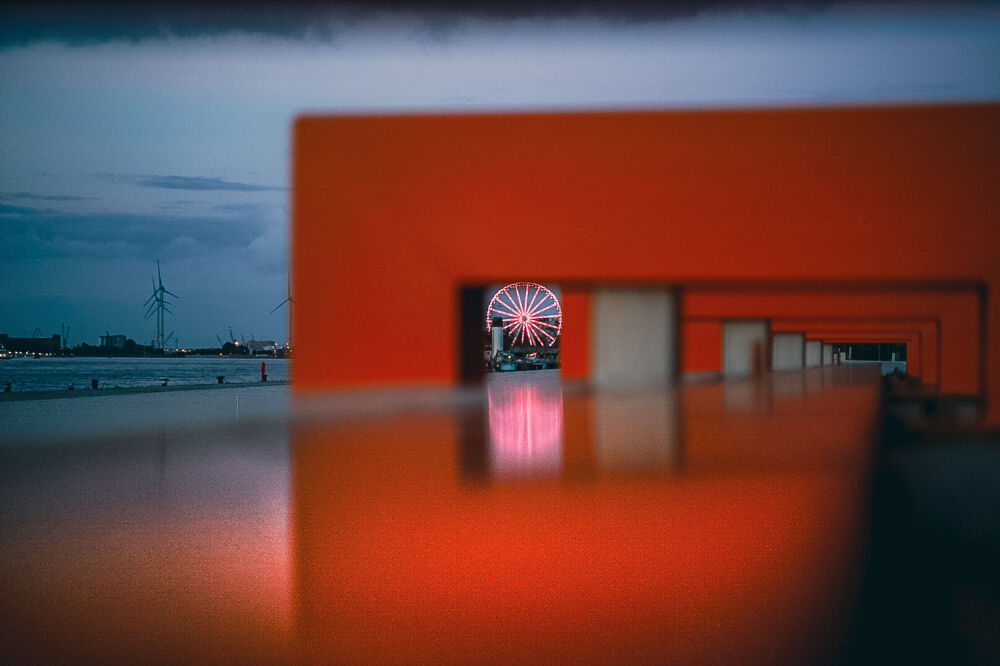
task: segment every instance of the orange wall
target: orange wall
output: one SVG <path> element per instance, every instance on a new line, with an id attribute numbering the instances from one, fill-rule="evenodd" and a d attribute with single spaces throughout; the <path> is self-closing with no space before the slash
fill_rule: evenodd
<path id="1" fill-rule="evenodd" d="M 738 280 L 763 279 L 794 283 L 805 280 L 893 281 L 970 280 L 984 284 L 989 327 L 961 334 L 966 351 L 980 351 L 964 338 L 989 337 L 990 419 L 1000 423 L 1000 342 L 1000 266 L 993 226 L 1000 199 L 1000 104 L 819 109 L 303 117 L 294 126 L 293 196 L 296 348 L 308 362 L 295 364 L 296 391 L 376 382 L 453 382 L 457 372 L 457 284 L 487 284 L 508 278 L 560 282 Z M 943 386 L 957 357 L 944 330 Z M 420 354 L 402 340 L 419 339 Z"/>
<path id="2" fill-rule="evenodd" d="M 589 365 L 589 343 L 588 336 L 590 311 L 589 306 L 589 296 L 587 292 L 578 290 L 564 289 L 562 293 L 563 331 L 560 342 L 560 363 L 562 375 L 567 378 L 583 378 L 587 376 Z"/>
<path id="3" fill-rule="evenodd" d="M 910 341 L 907 372 L 927 383 L 937 383 L 938 350 L 938 320 L 917 320 L 869 321 L 826 319 L 816 320 L 771 318 L 771 330 L 784 331 L 803 331 L 809 339 L 822 339 L 826 337 L 840 341 L 848 340 L 850 334 L 858 336 L 857 341 L 861 341 L 865 334 L 876 332 L 896 332 Z M 721 371 L 721 339 L 722 319 L 698 320 L 684 319 L 682 323 L 683 335 L 683 372 Z"/>
<path id="4" fill-rule="evenodd" d="M 909 340 L 909 347 L 907 351 L 907 373 L 920 378 L 926 383 L 937 383 L 938 338 L 937 331 L 939 322 L 929 320 L 925 321 L 909 320 L 882 322 L 846 322 L 787 320 L 785 321 L 772 321 L 772 330 L 804 330 L 808 339 L 821 339 L 828 342 L 860 342 L 869 341 L 869 336 L 882 336 L 887 342 L 890 337 Z"/>
<path id="5" fill-rule="evenodd" d="M 684 372 L 711 371 L 721 371 L 722 321 L 696 321 L 682 320 L 682 367 Z"/>
<path id="6" fill-rule="evenodd" d="M 942 391 L 963 394 L 974 394 L 980 391 L 983 362 L 980 340 L 979 294 L 969 289 L 931 291 L 927 288 L 920 290 L 889 291 L 880 287 L 878 291 L 861 290 L 816 292 L 714 291 L 686 292 L 684 302 L 685 319 L 718 318 L 733 316 L 771 318 L 773 322 L 799 320 L 831 320 L 835 319 L 883 321 L 889 326 L 916 319 L 940 321 L 940 333 L 935 332 L 940 350 L 929 350 L 922 363 L 924 382 L 938 382 Z"/>

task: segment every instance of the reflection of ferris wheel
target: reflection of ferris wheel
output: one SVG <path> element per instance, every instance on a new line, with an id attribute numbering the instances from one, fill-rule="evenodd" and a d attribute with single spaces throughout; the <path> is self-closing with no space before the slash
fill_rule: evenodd
<path id="1" fill-rule="evenodd" d="M 502 329 L 517 343 L 522 344 L 526 341 L 531 345 L 550 346 L 554 345 L 561 331 L 562 315 L 559 301 L 548 288 L 534 283 L 518 282 L 506 286 L 496 292 L 489 304 L 486 321 L 486 329 L 491 331 L 493 319 L 498 318 L 502 319 Z"/>

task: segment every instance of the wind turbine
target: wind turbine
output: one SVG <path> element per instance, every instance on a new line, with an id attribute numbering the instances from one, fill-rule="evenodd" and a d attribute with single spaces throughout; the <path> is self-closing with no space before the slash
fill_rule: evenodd
<path id="1" fill-rule="evenodd" d="M 170 303 L 167 300 L 166 296 L 180 297 L 165 288 L 163 284 L 159 261 L 157 259 L 157 274 L 152 278 L 153 284 L 153 293 L 144 304 L 148 308 L 145 317 L 147 319 L 156 312 L 157 320 L 157 326 L 156 337 L 154 341 L 154 348 L 163 349 L 165 343 L 164 334 L 164 313 L 174 314 L 169 308 Z"/>
<path id="2" fill-rule="evenodd" d="M 290 285 L 290 276 L 287 282 L 287 297 L 280 303 L 271 310 L 269 314 L 273 313 L 286 304 L 294 305 L 294 301 L 292 297 L 292 293 Z"/>
<path id="3" fill-rule="evenodd" d="M 273 308 L 269 314 L 272 314 L 287 303 L 289 306 L 288 333 L 289 343 L 292 338 L 292 332 L 291 328 L 292 324 L 291 319 L 291 310 L 294 305 L 294 301 L 290 284 L 290 274 L 287 275 L 287 297 L 283 301 Z"/>

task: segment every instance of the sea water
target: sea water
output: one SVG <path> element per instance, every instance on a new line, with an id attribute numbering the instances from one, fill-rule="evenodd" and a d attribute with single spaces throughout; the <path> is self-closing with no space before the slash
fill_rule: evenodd
<path id="1" fill-rule="evenodd" d="M 289 385 L 256 383 L 242 386 L 218 387 L 205 386 L 205 390 L 190 390 L 125 394 L 85 390 L 61 393 L 66 399 L 39 399 L 0 401 L 0 454 L 10 446 L 69 440 L 107 440 L 128 435 L 138 442 L 176 431 L 184 432 L 193 428 L 212 428 L 242 424 L 258 424 L 283 419 L 288 413 Z"/>
<path id="2" fill-rule="evenodd" d="M 43 357 L 38 358 L 20 357 L 0 361 L 0 390 L 10 381 L 11 391 L 40 391 L 67 390 L 71 385 L 75 389 L 90 389 L 92 380 L 96 379 L 100 389 L 148 387 L 162 386 L 162 379 L 168 379 L 168 386 L 208 384 L 217 384 L 217 376 L 223 376 L 226 383 L 260 382 L 261 376 L 261 361 L 265 362 L 268 381 L 285 381 L 289 379 L 291 361 L 287 359 L 236 357 L 123 358 L 65 357 Z"/>

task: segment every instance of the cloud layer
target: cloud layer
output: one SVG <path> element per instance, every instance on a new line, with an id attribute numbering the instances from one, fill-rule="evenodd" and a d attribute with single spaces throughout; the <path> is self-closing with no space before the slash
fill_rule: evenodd
<path id="1" fill-rule="evenodd" d="M 0 24 L 0 48 L 25 45 L 41 41 L 57 41 L 75 45 L 91 45 L 111 41 L 138 41 L 146 39 L 191 38 L 242 33 L 297 39 L 335 40 L 368 21 L 419 23 L 427 34 L 440 38 L 462 19 L 505 20 L 588 17 L 618 22 L 659 20 L 691 16 L 707 12 L 746 10 L 756 5 L 787 12 L 818 11 L 832 3 L 816 0 L 802 0 L 778 2 L 735 2 L 731 0 L 616 0 L 550 0 L 546 1 L 512 0 L 505 2 L 482 0 L 396 0 L 320 2 L 292 1 L 277 3 L 234 3 L 222 1 L 189 3 L 143 2 L 81 2 L 51 1 L 38 3 L 20 3 L 7 8 Z"/>
<path id="2" fill-rule="evenodd" d="M 251 191 L 255 192 L 268 191 L 284 191 L 283 187 L 266 186 L 237 182 L 226 181 L 220 178 L 213 178 L 170 175 L 136 175 L 100 174 L 102 178 L 111 182 L 124 183 L 153 188 L 201 191 Z"/>
<path id="3" fill-rule="evenodd" d="M 246 205 L 234 210 L 221 210 L 217 216 L 184 216 L 172 214 L 72 213 L 40 208 L 0 204 L 0 258 L 10 263 L 77 256 L 86 256 L 103 260 L 126 257 L 147 260 L 180 256 L 208 256 L 219 251 L 246 250 L 256 256 L 262 253 L 261 238 L 266 238 L 278 247 L 277 255 L 282 256 L 284 252 L 284 214 L 269 206 Z"/>
<path id="4" fill-rule="evenodd" d="M 50 195 L 26 192 L 0 192 L 0 201 L 9 200 L 46 201 L 56 202 L 83 201 L 93 199 L 90 197 L 86 197 L 71 195 Z"/>

